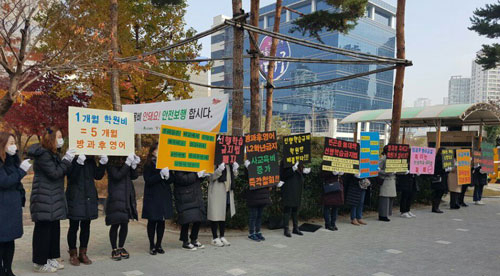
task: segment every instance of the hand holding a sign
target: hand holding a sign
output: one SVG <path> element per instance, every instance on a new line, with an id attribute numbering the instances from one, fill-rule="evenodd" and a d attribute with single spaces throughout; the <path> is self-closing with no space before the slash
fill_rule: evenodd
<path id="1" fill-rule="evenodd" d="M 277 185 L 278 188 L 281 188 L 284 184 L 283 180 L 282 182 L 281 180 Z"/>
<path id="2" fill-rule="evenodd" d="M 64 159 L 70 162 L 72 162 L 75 156 L 76 150 L 74 149 L 68 149 L 66 153 L 63 158 Z"/>
<path id="3" fill-rule="evenodd" d="M 208 176 L 210 174 L 207 174 L 205 170 L 201 170 L 203 171 L 199 171 L 198 174 L 197 172 L 198 178 L 203 178 Z"/>
<path id="4" fill-rule="evenodd" d="M 167 167 L 165 168 L 163 168 L 160 172 L 160 176 L 163 178 L 161 179 L 168 180 L 170 175 L 169 174 L 169 168 Z"/>
<path id="5" fill-rule="evenodd" d="M 236 173 L 237 172 L 239 168 L 239 164 L 236 162 L 234 162 L 232 166 L 234 168 L 232 168 L 234 173 Z"/>
<path id="6" fill-rule="evenodd" d="M 135 154 L 132 153 L 128 155 L 126 159 L 125 164 L 129 166 L 130 167 L 131 167 L 133 162 L 134 162 L 135 158 Z"/>
<path id="7" fill-rule="evenodd" d="M 225 169 L 225 163 L 221 163 L 217 168 L 216 170 L 218 173 L 222 173 Z"/>
<path id="8" fill-rule="evenodd" d="M 309 174 L 311 172 L 311 168 L 304 168 L 303 170 L 303 174 Z"/>
<path id="9" fill-rule="evenodd" d="M 332 171 L 333 176 L 334 175 L 338 175 L 340 173 L 336 171 Z"/>
<path id="10" fill-rule="evenodd" d="M 244 165 L 247 169 L 251 163 L 249 160 L 245 160 Z"/>
<path id="11" fill-rule="evenodd" d="M 101 165 L 105 165 L 107 164 L 109 160 L 107 155 L 101 155 L 100 158 L 99 162 Z"/>
<path id="12" fill-rule="evenodd" d="M 20 165 L 20 167 L 23 171 L 27 172 L 30 168 L 31 166 L 30 159 L 28 159 L 24 160 Z"/>
<path id="13" fill-rule="evenodd" d="M 140 162 L 140 158 L 138 156 L 134 154 L 134 160 L 131 165 L 132 169 L 134 169 L 135 170 Z"/>
<path id="14" fill-rule="evenodd" d="M 297 171 L 299 164 L 299 162 L 296 162 L 294 166 L 292 168 L 294 172 Z"/>
<path id="15" fill-rule="evenodd" d="M 84 154 L 80 154 L 77 159 L 77 162 L 78 164 L 83 166 L 86 159 L 86 156 Z"/>

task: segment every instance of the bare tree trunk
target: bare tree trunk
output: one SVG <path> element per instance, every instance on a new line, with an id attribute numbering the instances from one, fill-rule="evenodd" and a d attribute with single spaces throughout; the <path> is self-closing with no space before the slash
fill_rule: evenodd
<path id="1" fill-rule="evenodd" d="M 274 81 L 275 60 L 270 60 L 268 68 L 268 77 L 269 83 L 267 84 L 266 103 L 265 131 L 271 131 L 272 126 L 273 106 L 273 92 L 274 90 L 272 86 Z M 276 5 L 275 17 L 274 21 L 273 32 L 279 33 L 282 7 L 282 0 L 277 0 Z M 270 52 L 269 56 L 274 57 L 276 54 L 277 49 L 278 39 L 274 38 L 272 40 Z"/>
<path id="2" fill-rule="evenodd" d="M 250 43 L 250 51 L 253 56 L 250 62 L 250 85 L 251 101 L 250 124 L 250 133 L 255 133 L 260 132 L 261 128 L 261 101 L 259 87 L 259 62 L 257 45 Z M 259 10 L 260 0 L 251 0 L 251 7 L 250 24 L 254 26 L 258 27 L 259 21 Z M 258 34 L 252 33 L 255 43 L 258 43 Z"/>
<path id="3" fill-rule="evenodd" d="M 399 65 L 396 69 L 396 74 L 394 88 L 393 105 L 392 116 L 391 133 L 389 143 L 397 143 L 399 139 L 399 134 L 401 119 L 401 115 L 404 83 L 405 65 Z M 405 59 L 405 36 L 404 31 L 405 9 L 406 0 L 398 0 L 396 18 L 396 34 L 397 58 L 401 59 Z"/>
<path id="4" fill-rule="evenodd" d="M 120 94 L 119 87 L 119 73 L 115 59 L 118 55 L 118 35 L 117 31 L 118 23 L 118 0 L 110 0 L 110 6 L 111 28 L 111 49 L 112 55 L 111 68 L 111 74 L 110 78 L 111 84 L 111 93 L 113 108 L 113 110 L 118 111 L 122 110 Z"/>
<path id="5" fill-rule="evenodd" d="M 240 136 L 243 135 L 243 115 L 244 109 L 243 86 L 243 56 L 244 30 L 237 27 L 233 27 L 234 34 L 233 51 L 233 88 L 234 88 L 232 96 L 232 135 L 236 135 Z M 242 15 L 242 0 L 232 0 L 233 18 Z M 243 17 L 242 21 L 245 20 Z"/>

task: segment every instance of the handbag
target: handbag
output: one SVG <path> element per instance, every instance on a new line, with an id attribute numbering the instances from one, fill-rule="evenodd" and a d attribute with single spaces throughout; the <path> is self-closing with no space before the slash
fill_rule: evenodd
<path id="1" fill-rule="evenodd" d="M 339 182 L 335 182 L 331 183 L 325 184 L 323 186 L 323 190 L 325 194 L 336 192 L 338 192 L 342 191 L 342 184 Z"/>

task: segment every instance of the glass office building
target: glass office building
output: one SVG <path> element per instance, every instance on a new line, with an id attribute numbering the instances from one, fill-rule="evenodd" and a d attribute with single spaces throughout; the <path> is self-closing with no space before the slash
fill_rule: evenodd
<path id="1" fill-rule="evenodd" d="M 293 132 L 298 133 L 312 130 L 316 133 L 328 133 L 329 118 L 341 119 L 352 113 L 363 110 L 391 108 L 394 71 L 388 71 L 363 77 L 325 85 L 290 89 L 274 90 L 274 114 L 289 122 Z M 347 34 L 335 32 L 321 32 L 321 39 L 326 45 L 377 55 L 391 57 L 395 57 L 395 16 L 396 8 L 380 0 L 369 0 L 365 16 L 359 20 L 357 26 Z M 274 86 L 282 86 L 331 79 L 381 68 L 385 65 L 320 64 L 289 62 L 277 62 Z M 286 57 L 330 59 L 348 59 L 347 57 L 294 44 L 280 41 L 277 55 Z M 228 28 L 211 36 L 212 58 L 232 57 L 232 28 Z M 232 86 L 232 61 L 216 61 L 211 71 L 211 81 L 213 85 Z M 320 0 L 284 0 L 283 5 L 304 14 L 308 14 L 317 10 L 332 10 L 331 6 Z M 304 36 L 299 32 L 289 33 L 293 26 L 292 21 L 299 17 L 297 13 L 284 9 L 281 16 L 280 29 L 281 33 L 315 42 L 319 42 L 315 38 Z M 260 8 L 260 27 L 271 31 L 274 24 L 275 4 Z M 250 98 L 249 85 L 249 59 L 244 60 L 245 111 L 248 115 L 250 106 L 247 102 Z M 270 38 L 259 34 L 259 43 L 261 51 L 265 54 L 269 50 Z M 338 125 L 337 132 L 352 132 L 354 126 L 346 125 Z M 383 131 L 383 125 L 372 124 L 369 128 L 373 131 Z M 221 23 L 227 17 L 219 16 L 214 18 L 214 25 Z M 245 55 L 249 45 L 248 34 L 245 32 Z M 261 82 L 265 84 L 265 79 L 261 76 Z M 262 94 L 265 99 L 265 89 Z M 263 63 L 262 68 L 267 68 Z M 308 123 L 313 125 L 308 128 Z"/>

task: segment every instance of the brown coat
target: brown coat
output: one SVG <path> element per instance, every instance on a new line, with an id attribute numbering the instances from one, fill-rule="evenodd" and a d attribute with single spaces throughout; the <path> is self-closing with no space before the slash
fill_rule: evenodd
<path id="1" fill-rule="evenodd" d="M 460 193 L 461 191 L 461 187 L 462 186 L 458 185 L 458 174 L 457 169 L 455 166 L 452 171 L 449 174 L 447 180 L 448 184 L 448 188 L 449 192 L 453 192 Z"/>

